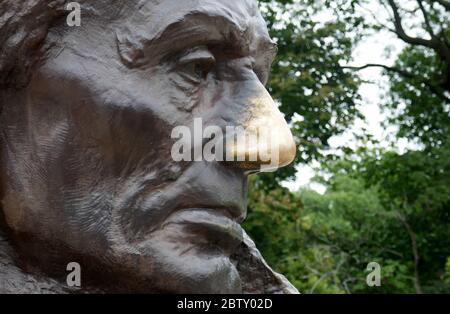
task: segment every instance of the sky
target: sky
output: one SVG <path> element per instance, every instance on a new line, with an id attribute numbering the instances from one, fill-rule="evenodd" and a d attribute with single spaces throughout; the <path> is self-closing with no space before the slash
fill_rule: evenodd
<path id="1" fill-rule="evenodd" d="M 362 96 L 362 101 L 358 107 L 365 117 L 365 121 L 358 119 L 348 131 L 341 135 L 332 137 L 329 141 L 330 146 L 332 150 L 337 147 L 344 144 L 355 147 L 355 143 L 352 133 L 362 134 L 363 127 L 378 140 L 384 146 L 388 145 L 387 136 L 395 133 L 395 127 L 393 126 L 386 129 L 381 126 L 381 122 L 386 121 L 386 116 L 380 109 L 383 99 L 383 95 L 388 82 L 383 76 L 381 68 L 369 68 L 359 71 L 362 79 L 373 82 L 374 83 L 363 83 L 359 91 Z M 396 37 L 393 33 L 386 31 L 381 31 L 375 35 L 368 37 L 357 46 L 353 54 L 353 61 L 347 65 L 360 66 L 370 63 L 384 64 L 389 66 L 393 64 L 398 54 L 404 47 L 404 43 Z M 315 174 L 313 167 L 318 167 L 318 162 L 308 165 L 298 165 L 297 170 L 296 179 L 291 182 L 284 182 L 283 185 L 293 191 L 297 191 L 299 188 L 308 187 L 320 193 L 325 193 L 325 186 L 310 181 Z M 370 11 L 375 12 L 380 21 L 387 18 L 389 13 L 374 0 L 370 2 L 367 7 Z M 414 144 L 409 142 L 405 139 L 401 139 L 397 141 L 397 151 L 402 152 L 409 148 L 414 147 Z M 386 53 L 386 47 L 390 46 L 390 52 L 389 57 Z M 367 19 L 373 19 L 368 14 Z"/>

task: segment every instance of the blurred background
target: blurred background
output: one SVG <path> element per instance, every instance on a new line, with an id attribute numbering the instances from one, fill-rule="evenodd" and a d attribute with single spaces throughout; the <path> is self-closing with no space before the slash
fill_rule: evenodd
<path id="1" fill-rule="evenodd" d="M 450 0 L 260 0 L 260 6 L 272 36 L 280 50 L 274 63 L 268 88 L 291 126 L 298 145 L 297 157 L 293 165 L 275 172 L 252 177 L 250 181 L 249 214 L 244 226 L 272 267 L 285 275 L 303 293 L 450 293 L 450 4 Z M 371 261 L 381 265 L 381 286 L 368 287 L 366 281 L 369 272 L 366 268 Z"/>

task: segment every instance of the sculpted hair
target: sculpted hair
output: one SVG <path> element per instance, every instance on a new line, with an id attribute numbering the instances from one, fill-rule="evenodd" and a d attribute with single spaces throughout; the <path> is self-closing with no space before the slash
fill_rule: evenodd
<path id="1" fill-rule="evenodd" d="M 7 87 L 18 88 L 24 87 L 27 83 L 31 69 L 43 56 L 45 49 L 42 49 L 49 30 L 52 27 L 65 22 L 65 18 L 69 12 L 66 9 L 67 4 L 74 1 L 66 0 L 0 0 L 0 90 Z M 120 13 L 122 7 L 137 1 L 105 0 L 76 0 L 82 7 L 82 17 L 84 18 L 90 15 L 115 15 Z M 151 2 L 155 0 L 140 0 L 138 2 Z"/>
<path id="2" fill-rule="evenodd" d="M 53 1 L 45 0 L 4 0 L 0 2 L 0 41 L 2 44 L 0 47 L 0 88 L 11 87 L 21 87 L 27 83 L 28 75 L 30 70 L 39 57 L 39 49 L 46 38 L 49 27 L 55 20 L 66 12 L 64 9 L 67 0 L 57 0 Z"/>

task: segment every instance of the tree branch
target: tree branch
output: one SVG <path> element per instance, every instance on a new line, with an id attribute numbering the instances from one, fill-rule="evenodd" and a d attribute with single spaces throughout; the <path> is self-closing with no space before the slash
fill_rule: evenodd
<path id="1" fill-rule="evenodd" d="M 376 24 L 373 25 L 380 28 L 380 29 L 384 29 L 395 34 L 396 34 L 396 31 L 393 29 L 387 26 L 386 23 L 384 23 L 378 19 L 378 17 L 373 11 L 368 9 L 364 6 L 359 3 L 356 3 L 356 5 L 357 5 L 368 14 L 370 14 L 376 23 Z"/>
<path id="2" fill-rule="evenodd" d="M 446 96 L 443 90 L 439 87 L 429 82 L 429 81 L 419 77 L 409 72 L 393 67 L 381 64 L 370 63 L 362 66 L 341 66 L 341 68 L 346 69 L 355 70 L 357 71 L 372 67 L 379 67 L 384 69 L 390 72 L 396 73 L 406 78 L 408 78 L 424 84 L 432 93 L 446 101 L 450 102 L 450 97 Z"/>
<path id="3" fill-rule="evenodd" d="M 397 36 L 401 39 L 407 43 L 414 45 L 418 45 L 427 47 L 435 50 L 439 48 L 439 42 L 433 39 L 429 40 L 417 37 L 412 37 L 407 34 L 404 29 L 402 23 L 402 19 L 399 12 L 398 8 L 394 0 L 387 0 L 392 10 L 393 15 L 394 19 L 394 24 Z"/>
<path id="4" fill-rule="evenodd" d="M 402 19 L 399 13 L 398 8 L 394 0 L 388 0 L 388 2 L 391 7 L 393 13 L 394 19 L 394 24 L 396 31 L 398 37 L 407 43 L 414 45 L 418 45 L 426 47 L 433 49 L 447 66 L 447 68 L 450 68 L 450 50 L 446 43 L 440 41 L 437 37 L 433 37 L 429 40 L 417 37 L 412 37 L 407 35 L 402 25 Z M 450 86 L 450 76 L 448 73 L 444 73 L 443 84 L 445 87 Z"/>
<path id="5" fill-rule="evenodd" d="M 417 0 L 420 9 L 424 18 L 426 28 L 431 37 L 433 38 L 437 37 L 435 35 L 429 19 L 428 13 L 423 5 L 423 4 L 422 0 Z"/>
<path id="6" fill-rule="evenodd" d="M 399 212 L 398 213 L 398 218 L 401 222 L 405 228 L 410 238 L 411 242 L 411 246 L 414 258 L 414 283 L 415 289 L 417 294 L 423 294 L 422 289 L 420 283 L 419 271 L 418 269 L 420 257 L 419 255 L 417 243 L 417 238 L 415 233 L 405 217 Z M 406 206 L 405 204 L 402 206 Z"/>

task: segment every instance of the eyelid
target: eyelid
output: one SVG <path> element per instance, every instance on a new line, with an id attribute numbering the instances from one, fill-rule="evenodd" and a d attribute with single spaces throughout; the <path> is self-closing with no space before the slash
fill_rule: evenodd
<path id="1" fill-rule="evenodd" d="M 213 54 L 205 47 L 200 47 L 189 51 L 184 54 L 179 58 L 177 62 L 179 65 L 183 65 L 187 64 L 191 62 L 202 60 L 209 60 L 214 62 L 215 58 Z"/>

